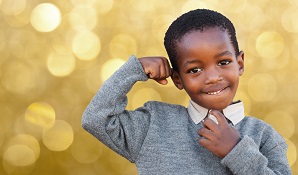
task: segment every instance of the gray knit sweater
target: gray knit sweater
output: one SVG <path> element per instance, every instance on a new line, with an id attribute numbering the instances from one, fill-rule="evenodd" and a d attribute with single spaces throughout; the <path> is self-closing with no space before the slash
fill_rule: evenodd
<path id="1" fill-rule="evenodd" d="M 148 79 L 137 57 L 131 56 L 129 60 L 104 83 L 84 112 L 82 120 L 82 127 L 99 140 L 110 148 L 130 161 L 136 164 L 138 171 L 140 175 L 208 175 L 212 174 L 217 175 L 225 174 L 254 175 L 275 174 L 286 175 L 291 174 L 286 155 L 287 146 L 284 139 L 269 125 L 262 121 L 252 117 L 246 117 L 240 122 L 234 126 L 238 130 L 241 135 L 241 140 L 227 156 L 221 159 L 205 148 L 198 144 L 198 137 L 197 130 L 203 126 L 200 124 L 196 125 L 191 119 L 186 108 L 180 105 L 176 105 L 152 101 L 145 103 L 144 106 L 132 111 L 125 110 L 127 103 L 127 99 L 126 95 L 132 87 L 136 81 L 145 81 Z"/>

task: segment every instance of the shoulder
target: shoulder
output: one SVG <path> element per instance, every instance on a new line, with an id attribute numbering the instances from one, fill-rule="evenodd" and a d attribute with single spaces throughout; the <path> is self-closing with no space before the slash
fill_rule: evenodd
<path id="1" fill-rule="evenodd" d="M 248 126 L 256 128 L 254 127 L 271 127 L 271 125 L 260 119 L 250 116 L 247 116 L 243 118 L 244 119 L 240 121 L 242 122 L 239 122 L 240 127 L 248 127 Z"/>
<path id="2" fill-rule="evenodd" d="M 176 104 L 172 104 L 158 101 L 149 101 L 145 103 L 144 106 L 149 112 L 152 118 L 153 118 L 157 117 L 159 120 L 163 118 L 163 120 L 174 120 L 172 119 L 179 120 L 180 118 L 184 118 L 188 115 L 187 108 L 181 105 Z"/>
<path id="3" fill-rule="evenodd" d="M 238 126 L 239 130 L 247 131 L 248 132 L 253 132 L 250 134 L 257 133 L 264 133 L 262 134 L 268 133 L 268 132 L 273 134 L 278 132 L 268 123 L 260 119 L 254 117 L 248 116 L 247 116 L 240 122 L 239 122 L 239 126 Z M 236 127 L 238 125 L 238 124 L 237 123 Z"/>
<path id="4" fill-rule="evenodd" d="M 156 137 L 156 133 L 160 133 L 164 136 L 157 139 L 165 138 L 163 137 L 165 136 L 169 136 L 169 138 L 173 138 L 172 137 L 173 132 L 185 132 L 186 129 L 189 124 L 189 117 L 188 113 L 187 108 L 181 105 L 173 104 L 166 103 L 157 101 L 150 101 L 146 103 L 145 104 L 145 109 L 146 107 L 150 114 L 150 128 L 148 134 L 152 136 L 152 137 Z"/>
<path id="5" fill-rule="evenodd" d="M 239 130 L 242 135 L 246 135 L 254 139 L 257 144 L 261 145 L 265 144 L 265 142 L 269 143 L 273 146 L 274 145 L 282 145 L 283 147 L 287 147 L 284 138 L 268 123 L 260 119 L 254 117 L 248 116 L 247 116 L 238 124 L 236 125 L 238 130 Z"/>
<path id="6" fill-rule="evenodd" d="M 168 112 L 172 113 L 186 110 L 186 107 L 182 106 L 183 105 L 173 104 L 157 101 L 149 101 L 145 103 L 144 106 L 148 107 L 153 110 L 156 111 L 158 111 L 164 113 L 168 113 Z"/>

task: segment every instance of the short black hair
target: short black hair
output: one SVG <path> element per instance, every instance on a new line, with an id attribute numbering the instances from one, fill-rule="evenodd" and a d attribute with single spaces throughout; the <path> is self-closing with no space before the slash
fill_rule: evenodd
<path id="1" fill-rule="evenodd" d="M 178 59 L 176 48 L 177 44 L 187 33 L 198 30 L 202 31 L 207 28 L 214 27 L 218 27 L 224 31 L 228 31 L 227 32 L 230 38 L 231 43 L 234 48 L 236 57 L 239 53 L 239 49 L 234 26 L 228 18 L 221 14 L 215 11 L 206 9 L 197 9 L 188 12 L 182 15 L 172 22 L 165 34 L 164 41 L 164 45 L 168 54 L 171 63 L 174 70 L 178 71 L 177 61 Z"/>

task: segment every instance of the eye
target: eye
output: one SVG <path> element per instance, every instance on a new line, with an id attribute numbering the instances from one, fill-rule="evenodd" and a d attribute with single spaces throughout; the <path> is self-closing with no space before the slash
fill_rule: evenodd
<path id="1" fill-rule="evenodd" d="M 231 63 L 233 61 L 227 60 L 223 60 L 219 62 L 218 65 L 221 66 L 227 65 Z"/>
<path id="2" fill-rule="evenodd" d="M 199 68 L 193 68 L 189 70 L 188 69 L 187 73 L 192 74 L 199 73 L 203 70 Z"/>

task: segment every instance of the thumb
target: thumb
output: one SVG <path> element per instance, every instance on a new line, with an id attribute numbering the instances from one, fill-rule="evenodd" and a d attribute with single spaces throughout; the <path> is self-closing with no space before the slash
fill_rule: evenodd
<path id="1" fill-rule="evenodd" d="M 154 80 L 160 84 L 165 85 L 168 83 L 167 79 L 161 79 L 157 80 Z"/>
<path id="2" fill-rule="evenodd" d="M 226 119 L 224 115 L 224 114 L 217 110 L 211 110 L 211 112 L 210 113 L 215 117 L 218 122 L 218 124 L 221 124 L 219 125 L 224 124 L 228 124 Z"/>

